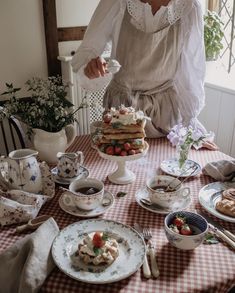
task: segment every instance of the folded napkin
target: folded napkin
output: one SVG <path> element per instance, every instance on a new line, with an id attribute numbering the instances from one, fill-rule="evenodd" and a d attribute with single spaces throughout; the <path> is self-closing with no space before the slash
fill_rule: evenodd
<path id="1" fill-rule="evenodd" d="M 21 190 L 16 190 L 4 191 L 0 189 L 0 226 L 10 225 L 11 224 L 28 222 L 31 218 L 32 219 L 36 217 L 42 205 L 48 200 L 48 196 L 26 192 Z"/>
<path id="2" fill-rule="evenodd" d="M 54 238 L 58 235 L 59 229 L 53 218 L 51 218 L 44 223 L 33 233 L 21 239 L 0 254 L 0 293 L 14 293 L 12 292 L 25 293 L 38 292 L 44 281 L 55 266 L 51 254 L 51 248 Z"/>
<path id="3" fill-rule="evenodd" d="M 202 170 L 202 172 L 206 175 L 208 175 L 215 179 L 219 181 L 228 181 L 232 180 L 235 176 L 235 160 L 219 160 L 221 161 L 212 162 L 208 163 Z"/>

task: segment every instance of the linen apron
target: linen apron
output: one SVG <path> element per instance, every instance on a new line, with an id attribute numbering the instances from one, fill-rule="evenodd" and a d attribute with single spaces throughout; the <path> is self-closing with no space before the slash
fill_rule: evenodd
<path id="1" fill-rule="evenodd" d="M 179 123 L 181 118 L 179 111 L 176 91 L 174 89 L 174 78 L 177 68 L 177 63 L 179 59 L 180 45 L 178 39 L 180 31 L 180 22 L 178 21 L 173 25 L 164 28 L 154 33 L 146 33 L 136 28 L 130 23 L 131 17 L 126 10 L 121 27 L 117 49 L 117 59 L 122 66 L 119 72 L 115 74 L 106 91 L 103 104 L 106 109 L 112 107 L 117 107 L 123 104 L 127 106 L 132 106 L 137 110 L 141 110 L 152 119 L 148 121 L 145 128 L 147 137 L 153 138 L 165 136 L 175 124 Z"/>

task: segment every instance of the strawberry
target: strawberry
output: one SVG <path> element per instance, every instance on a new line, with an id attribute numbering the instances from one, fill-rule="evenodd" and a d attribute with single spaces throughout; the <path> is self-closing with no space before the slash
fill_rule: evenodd
<path id="1" fill-rule="evenodd" d="M 181 228 L 185 223 L 185 218 L 179 215 L 177 215 L 173 220 L 173 224 L 177 226 L 179 228 Z"/>
<path id="2" fill-rule="evenodd" d="M 92 242 L 95 247 L 100 248 L 103 246 L 104 246 L 105 242 L 102 237 L 103 236 L 102 234 L 104 233 L 96 232 L 93 237 Z"/>
<path id="3" fill-rule="evenodd" d="M 103 120 L 105 123 L 110 123 L 112 119 L 112 115 L 110 113 L 106 113 L 105 115 L 104 113 Z"/>
<path id="4" fill-rule="evenodd" d="M 192 231 L 188 224 L 185 224 L 181 227 L 180 234 L 185 235 L 192 235 Z"/>
<path id="5" fill-rule="evenodd" d="M 131 147 L 130 143 L 126 142 L 128 143 L 124 143 L 124 148 L 127 152 L 128 151 L 132 148 Z"/>
<path id="6" fill-rule="evenodd" d="M 122 150 L 120 154 L 122 156 L 127 156 L 127 151 L 123 150 Z"/>
<path id="7" fill-rule="evenodd" d="M 133 149 L 129 150 L 128 153 L 129 155 L 133 155 L 136 154 L 136 151 Z"/>
<path id="8" fill-rule="evenodd" d="M 180 232 L 176 225 L 171 224 L 169 227 L 172 231 L 178 234 L 180 234 Z"/>
<path id="9" fill-rule="evenodd" d="M 119 155 L 121 153 L 122 149 L 120 146 L 115 146 L 114 151 L 116 155 Z"/>
<path id="10" fill-rule="evenodd" d="M 119 113 L 121 114 L 125 114 L 128 113 L 128 109 L 125 107 L 123 107 L 119 109 Z"/>
<path id="11" fill-rule="evenodd" d="M 108 146 L 105 151 L 106 153 L 106 154 L 110 155 L 114 155 L 114 147 L 112 146 Z"/>

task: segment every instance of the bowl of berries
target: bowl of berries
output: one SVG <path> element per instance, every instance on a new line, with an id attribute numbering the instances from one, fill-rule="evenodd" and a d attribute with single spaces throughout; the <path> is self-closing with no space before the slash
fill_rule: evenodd
<path id="1" fill-rule="evenodd" d="M 206 220 L 200 215 L 192 212 L 184 211 L 179 211 L 177 212 L 173 212 L 168 214 L 165 219 L 164 223 L 166 236 L 171 245 L 175 246 L 177 248 L 184 250 L 190 250 L 194 249 L 200 245 L 203 241 L 206 234 L 208 230 L 208 224 Z"/>

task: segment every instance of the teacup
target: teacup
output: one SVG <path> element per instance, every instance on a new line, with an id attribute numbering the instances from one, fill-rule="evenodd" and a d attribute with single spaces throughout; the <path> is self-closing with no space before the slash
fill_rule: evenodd
<path id="1" fill-rule="evenodd" d="M 190 196 L 190 188 L 186 187 L 182 187 L 182 184 L 180 180 L 176 178 L 170 176 L 162 175 L 158 175 L 156 176 L 151 178 L 147 180 L 146 185 L 149 195 L 150 201 L 154 204 L 156 204 L 164 208 L 171 209 L 172 209 L 174 205 L 176 202 L 184 200 Z M 166 187 L 169 186 L 168 188 Z"/>
<path id="2" fill-rule="evenodd" d="M 79 179 L 72 182 L 69 186 L 70 194 L 69 192 L 64 194 L 63 199 L 64 204 L 68 206 L 76 206 L 80 209 L 87 210 L 92 210 L 94 209 L 102 203 L 104 195 L 104 186 L 103 182 L 97 179 L 93 178 L 87 178 L 85 179 Z"/>
<path id="3" fill-rule="evenodd" d="M 80 151 L 78 151 L 74 153 L 66 153 L 58 152 L 57 155 L 58 160 L 57 167 L 58 176 L 66 178 L 72 178 L 79 175 L 79 171 L 80 165 L 82 165 L 84 160 L 84 156 L 82 152 Z"/>

